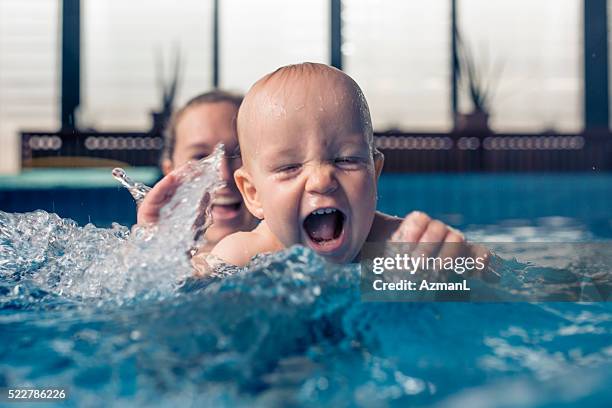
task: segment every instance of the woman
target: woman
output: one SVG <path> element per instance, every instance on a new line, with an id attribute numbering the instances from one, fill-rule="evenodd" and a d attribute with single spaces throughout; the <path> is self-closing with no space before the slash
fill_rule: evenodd
<path id="1" fill-rule="evenodd" d="M 227 185 L 216 192 L 213 198 L 211 211 L 213 223 L 206 233 L 206 245 L 200 250 L 207 251 L 227 235 L 239 231 L 250 231 L 256 226 L 257 220 L 249 213 L 235 184 L 233 174 L 242 164 L 240 156 L 235 154 L 238 150 L 238 142 L 236 130 L 236 116 L 243 97 L 223 91 L 216 90 L 195 96 L 172 116 L 165 137 L 164 149 L 162 154 L 161 167 L 165 176 L 151 191 L 138 209 L 138 225 L 158 222 L 160 209 L 169 199 L 178 185 L 178 180 L 170 172 L 190 160 L 198 160 L 209 155 L 218 143 L 224 143 L 226 153 L 221 162 L 220 176 Z"/>

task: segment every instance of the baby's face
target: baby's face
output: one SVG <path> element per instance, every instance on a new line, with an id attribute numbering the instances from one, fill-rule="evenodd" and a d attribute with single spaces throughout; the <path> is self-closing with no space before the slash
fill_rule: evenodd
<path id="1" fill-rule="evenodd" d="M 301 88 L 296 86 L 257 95 L 255 111 L 248 123 L 249 135 L 241 140 L 243 159 L 248 155 L 243 172 L 248 173 L 252 187 L 250 194 L 253 198 L 250 208 L 257 216 L 262 216 L 278 240 L 286 247 L 297 244 L 309 247 L 332 262 L 342 263 L 350 262 L 357 256 L 370 230 L 376 206 L 376 185 L 378 173 L 374 162 L 368 134 L 370 130 L 357 106 L 354 93 L 347 90 L 347 85 L 332 80 L 309 83 Z"/>

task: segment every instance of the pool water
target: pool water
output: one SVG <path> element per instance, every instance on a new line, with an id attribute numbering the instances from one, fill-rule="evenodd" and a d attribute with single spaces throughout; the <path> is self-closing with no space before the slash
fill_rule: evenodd
<path id="1" fill-rule="evenodd" d="M 456 174 L 425 174 L 403 175 L 397 174 L 383 175 L 379 183 L 379 209 L 384 212 L 401 216 L 413 209 L 419 209 L 462 229 L 488 228 L 488 230 L 507 231 L 512 235 L 506 238 L 514 241 L 519 233 L 522 237 L 529 227 L 534 227 L 533 233 L 545 234 L 549 226 L 556 240 L 563 239 L 577 240 L 559 236 L 563 230 L 579 231 L 583 239 L 612 239 L 612 174 L 600 173 L 575 173 L 491 174 L 460 173 Z M 508 242 L 505 237 L 495 237 L 500 242 Z M 534 237 L 548 240 L 545 235 Z"/>
<path id="2" fill-rule="evenodd" d="M 104 268 L 91 267 L 117 254 L 95 249 L 129 242 L 127 229 L 116 226 L 111 231 L 79 226 L 45 213 L 15 215 L 0 213 L 0 382 L 0 387 L 66 387 L 69 397 L 64 406 L 408 406 L 470 407 L 509 406 L 545 407 L 560 406 L 609 406 L 612 400 L 612 308 L 609 302 L 585 303 L 366 303 L 359 300 L 359 266 L 331 266 L 308 250 L 298 247 L 256 260 L 248 270 L 239 270 L 228 278 L 172 284 L 183 273 L 177 259 L 160 257 L 144 265 L 121 258 Z M 612 176 L 534 175 L 390 176 L 381 179 L 380 209 L 401 215 L 417 207 L 464 229 L 470 238 L 485 242 L 550 242 L 551 254 L 555 242 L 609 241 L 612 237 Z M 162 251 L 151 251 L 138 241 L 134 245 L 149 258 Z M 519 274 L 531 265 L 507 262 Z M 94 244 L 75 249 L 76 243 L 89 240 Z M 541 256 L 542 245 L 532 248 Z"/>

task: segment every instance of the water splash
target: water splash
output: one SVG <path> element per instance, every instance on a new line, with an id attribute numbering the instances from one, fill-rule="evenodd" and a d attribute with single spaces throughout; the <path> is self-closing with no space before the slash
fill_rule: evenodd
<path id="1" fill-rule="evenodd" d="M 205 230 L 210 224 L 210 197 L 213 191 L 221 186 L 218 171 L 223 153 L 223 146 L 219 146 L 209 158 L 186 164 L 175 173 L 178 177 L 180 184 L 170 202 L 161 209 L 159 222 L 152 226 L 136 226 L 130 231 L 125 227 L 115 224 L 109 229 L 96 228 L 92 223 L 80 228 L 74 221 L 43 211 L 21 214 L 8 214 L 0 211 L 0 276 L 10 282 L 19 284 L 24 296 L 29 296 L 28 286 L 57 295 L 80 300 L 86 299 L 121 302 L 138 296 L 153 297 L 171 294 L 178 283 L 191 275 L 189 256 L 191 249 L 203 244 Z M 130 187 L 135 200 L 147 193 L 142 184 L 135 183 L 123 174 L 123 179 Z"/>
<path id="2" fill-rule="evenodd" d="M 122 168 L 116 168 L 112 170 L 112 176 L 124 186 L 130 193 L 136 202 L 137 205 L 140 205 L 148 193 L 152 188 L 142 183 L 138 182 L 131 179 Z"/>

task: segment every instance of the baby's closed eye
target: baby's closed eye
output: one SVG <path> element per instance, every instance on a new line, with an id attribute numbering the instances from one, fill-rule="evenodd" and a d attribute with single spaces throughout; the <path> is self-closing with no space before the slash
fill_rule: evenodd
<path id="1" fill-rule="evenodd" d="M 293 164 L 288 164 L 280 166 L 275 169 L 275 173 L 284 174 L 290 174 L 296 172 L 301 168 L 301 164 L 297 163 L 291 163 Z"/>
<path id="2" fill-rule="evenodd" d="M 334 160 L 335 165 L 342 169 L 348 170 L 359 169 L 363 167 L 363 166 L 367 164 L 367 159 L 361 157 L 355 156 L 341 156 Z"/>

